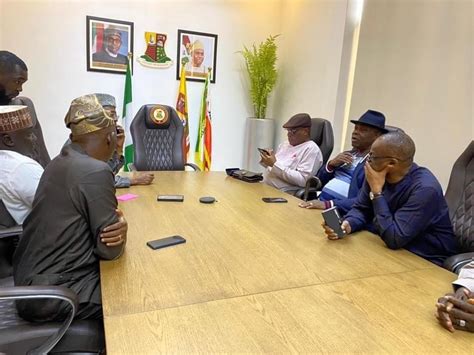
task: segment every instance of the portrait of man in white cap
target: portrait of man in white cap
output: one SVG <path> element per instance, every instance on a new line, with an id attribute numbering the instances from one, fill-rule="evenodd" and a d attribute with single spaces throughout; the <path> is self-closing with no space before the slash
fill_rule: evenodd
<path id="1" fill-rule="evenodd" d="M 185 66 L 186 76 L 202 77 L 206 77 L 208 72 L 208 68 L 205 64 L 205 48 L 203 42 L 200 40 L 195 40 L 190 47 L 190 58 L 189 62 L 187 62 Z"/>
<path id="2" fill-rule="evenodd" d="M 120 49 L 122 46 L 122 31 L 115 27 L 109 25 L 104 31 L 104 40 L 102 48 L 97 52 L 92 55 L 93 62 L 116 64 L 127 66 L 127 56 L 119 53 Z"/>

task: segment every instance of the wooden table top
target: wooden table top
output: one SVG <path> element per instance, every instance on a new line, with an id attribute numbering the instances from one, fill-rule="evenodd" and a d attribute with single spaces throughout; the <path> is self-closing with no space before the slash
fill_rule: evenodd
<path id="1" fill-rule="evenodd" d="M 132 193 L 139 195 L 137 199 L 119 204 L 129 223 L 128 243 L 124 255 L 116 261 L 101 263 L 101 281 L 108 353 L 148 352 L 154 349 L 173 352 L 210 351 L 278 351 L 271 346 L 281 346 L 281 351 L 352 351 L 364 351 L 369 348 L 375 351 L 392 351 L 405 349 L 413 343 L 398 339 L 400 346 L 391 346 L 405 325 L 391 313 L 389 317 L 396 338 L 382 342 L 371 338 L 383 336 L 369 322 L 372 316 L 369 307 L 358 306 L 342 291 L 345 287 L 367 293 L 361 301 L 379 303 L 365 286 L 373 282 L 381 282 L 381 289 L 392 288 L 393 283 L 414 282 L 408 275 L 428 275 L 430 288 L 425 292 L 422 286 L 406 286 L 410 290 L 398 289 L 391 292 L 404 294 L 403 303 L 417 302 L 406 309 L 416 320 L 426 316 L 425 334 L 436 334 L 441 339 L 458 339 L 463 337 L 449 334 L 437 325 L 433 315 L 435 299 L 448 290 L 455 276 L 404 250 L 390 251 L 378 237 L 363 231 L 339 241 L 328 241 L 320 226 L 322 219 L 319 211 L 302 209 L 297 206 L 300 200 L 260 183 L 250 184 L 227 177 L 224 173 L 158 172 L 152 186 L 135 186 L 127 190 L 118 190 L 117 194 Z M 146 241 L 179 234 L 188 240 L 185 244 L 157 250 L 148 249 Z M 334 342 L 318 342 L 318 331 L 327 334 L 328 330 L 311 331 L 311 341 L 302 333 L 298 341 L 298 327 L 305 327 L 306 321 L 313 327 L 328 327 L 334 331 Z M 351 346 L 346 345 L 354 337 L 341 336 L 337 329 L 355 332 L 360 326 L 350 322 L 360 311 L 367 317 L 361 328 L 367 334 Z M 184 202 L 156 202 L 157 194 L 184 194 Z M 287 204 L 268 204 L 261 201 L 261 197 L 286 197 Z M 319 310 L 311 299 L 314 295 L 325 298 L 326 308 Z M 203 196 L 213 196 L 219 201 L 209 206 L 197 200 Z M 237 332 L 248 332 L 261 329 L 249 338 L 241 339 Z M 190 325 L 187 341 L 177 332 Z M 197 339 L 202 332 L 208 334 L 208 341 Z M 140 335 L 140 322 L 146 325 L 144 336 Z M 292 318 L 290 314 L 300 309 L 301 317 Z M 347 312 L 338 309 L 345 299 Z M 246 310 L 237 316 L 233 309 Z M 331 309 L 331 295 L 337 296 Z M 314 314 L 315 319 L 307 320 L 306 315 Z M 383 317 L 373 316 L 383 325 Z M 397 299 L 392 299 L 392 306 L 397 306 Z M 288 321 L 288 335 L 283 321 Z M 215 344 L 207 344 L 210 336 Z M 265 340 L 269 332 L 275 335 Z M 216 318 L 222 311 L 222 319 Z"/>
<path id="2" fill-rule="evenodd" d="M 449 333 L 438 325 L 433 314 L 435 309 L 434 302 L 447 288 L 452 278 L 449 272 L 438 269 L 420 270 L 282 290 L 201 303 L 197 304 L 117 317 L 105 317 L 108 354 L 140 354 L 164 352 L 175 353 L 307 353 L 311 352 L 352 353 L 472 353 L 472 334 L 464 332 Z"/>

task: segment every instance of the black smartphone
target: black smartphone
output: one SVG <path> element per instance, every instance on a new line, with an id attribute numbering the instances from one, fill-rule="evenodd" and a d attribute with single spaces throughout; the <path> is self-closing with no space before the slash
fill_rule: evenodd
<path id="1" fill-rule="evenodd" d="M 279 197 L 263 197 L 262 200 L 267 203 L 284 203 L 288 202 L 285 198 Z"/>
<path id="2" fill-rule="evenodd" d="M 343 238 L 345 234 L 342 228 L 341 227 L 342 222 L 339 214 L 336 207 L 335 206 L 330 208 L 323 211 L 322 210 L 322 215 L 324 219 L 326 225 L 333 229 L 339 238 Z"/>
<path id="3" fill-rule="evenodd" d="M 155 240 L 151 241 L 148 241 L 147 244 L 150 248 L 154 250 L 162 248 L 179 244 L 187 242 L 186 241 L 183 237 L 179 236 L 171 236 L 173 237 L 169 237 Z"/>
<path id="4" fill-rule="evenodd" d="M 269 151 L 265 149 L 261 148 L 257 148 L 258 151 L 263 154 L 270 155 Z"/>
<path id="5" fill-rule="evenodd" d="M 176 202 L 183 202 L 184 200 L 184 196 L 182 195 L 158 195 L 157 200 L 157 201 Z"/>

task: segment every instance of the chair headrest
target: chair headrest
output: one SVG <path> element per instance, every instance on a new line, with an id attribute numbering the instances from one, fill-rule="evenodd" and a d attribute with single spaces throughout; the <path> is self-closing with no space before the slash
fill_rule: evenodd
<path id="1" fill-rule="evenodd" d="M 171 111 L 169 107 L 164 105 L 146 105 L 145 114 L 145 122 L 146 128 L 151 129 L 168 129 L 170 125 L 171 119 Z"/>

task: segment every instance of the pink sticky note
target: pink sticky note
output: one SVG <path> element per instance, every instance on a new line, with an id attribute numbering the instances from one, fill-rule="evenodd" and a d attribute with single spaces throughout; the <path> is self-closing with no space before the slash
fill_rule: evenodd
<path id="1" fill-rule="evenodd" d="M 127 201 L 132 200 L 138 197 L 139 196 L 134 194 L 128 193 L 126 194 L 122 194 L 124 195 L 117 196 L 117 200 L 122 201 Z"/>

